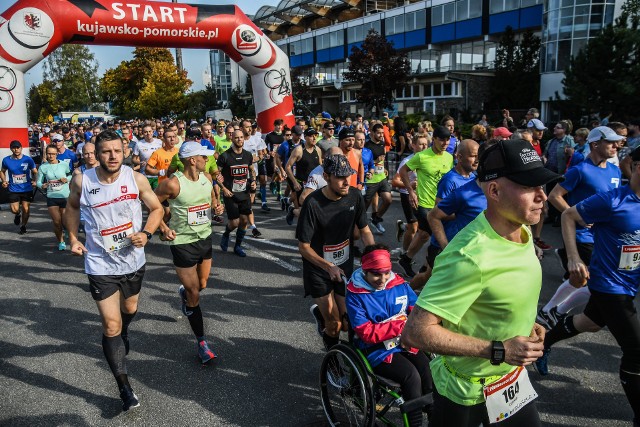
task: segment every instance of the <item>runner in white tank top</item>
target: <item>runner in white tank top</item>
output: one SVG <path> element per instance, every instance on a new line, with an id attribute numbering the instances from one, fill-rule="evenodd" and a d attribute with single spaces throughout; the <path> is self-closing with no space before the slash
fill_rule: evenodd
<path id="1" fill-rule="evenodd" d="M 139 405 L 138 399 L 129 385 L 125 357 L 129 350 L 128 327 L 137 312 L 138 296 L 141 288 L 145 262 L 144 247 L 162 221 L 163 209 L 148 181 L 144 176 L 123 165 L 124 157 L 124 145 L 119 135 L 113 131 L 106 131 L 97 135 L 95 145 L 99 166 L 76 175 L 71 180 L 70 191 L 65 218 L 69 233 L 72 255 L 85 256 L 85 270 L 88 275 L 91 294 L 97 304 L 103 327 L 102 345 L 105 356 L 118 385 L 124 412 Z M 79 242 L 77 237 L 81 211 L 85 220 L 86 246 Z M 142 225 L 141 200 L 150 210 L 146 226 Z"/>

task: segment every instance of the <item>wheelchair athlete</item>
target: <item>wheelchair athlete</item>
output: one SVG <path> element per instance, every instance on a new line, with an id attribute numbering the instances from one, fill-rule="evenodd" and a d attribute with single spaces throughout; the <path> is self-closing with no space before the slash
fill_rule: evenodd
<path id="1" fill-rule="evenodd" d="M 361 261 L 363 266 L 354 272 L 347 286 L 346 303 L 349 320 L 355 333 L 354 345 L 364 353 L 375 374 L 394 381 L 400 384 L 403 398 L 407 401 L 414 399 L 431 392 L 433 386 L 428 357 L 424 353 L 412 348 L 406 349 L 401 346 L 399 339 L 409 314 L 418 297 L 405 280 L 391 271 L 392 265 L 388 248 L 381 244 L 366 246 Z M 418 409 L 407 413 L 409 426 L 422 426 L 422 411 Z M 427 413 L 431 408 L 424 408 Z"/>

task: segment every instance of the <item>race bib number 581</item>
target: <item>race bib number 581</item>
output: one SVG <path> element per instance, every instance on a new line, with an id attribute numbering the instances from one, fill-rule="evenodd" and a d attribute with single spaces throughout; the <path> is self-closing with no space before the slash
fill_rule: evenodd
<path id="1" fill-rule="evenodd" d="M 489 419 L 491 423 L 498 423 L 512 416 L 538 396 L 533 388 L 529 379 L 527 370 L 522 367 L 518 368 L 491 384 L 485 386 L 483 390 L 487 408 Z"/>

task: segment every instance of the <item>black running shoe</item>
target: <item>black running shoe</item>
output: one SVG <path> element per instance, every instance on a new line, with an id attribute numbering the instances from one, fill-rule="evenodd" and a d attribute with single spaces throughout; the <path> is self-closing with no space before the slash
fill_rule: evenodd
<path id="1" fill-rule="evenodd" d="M 412 269 L 412 262 L 410 258 L 405 255 L 402 255 L 399 260 L 398 263 L 404 270 L 406 275 L 411 278 L 415 276 L 415 272 Z"/>
<path id="2" fill-rule="evenodd" d="M 120 398 L 122 399 L 123 405 L 122 407 L 125 412 L 133 408 L 140 406 L 139 400 L 129 385 L 124 385 L 120 390 Z"/>
<path id="3" fill-rule="evenodd" d="M 317 304 L 313 304 L 310 308 L 309 310 L 315 320 L 318 334 L 319 334 L 322 338 L 325 327 L 324 320 Z"/>
<path id="4" fill-rule="evenodd" d="M 263 235 L 262 234 L 258 229 L 257 227 L 252 229 L 252 236 L 255 238 L 259 238 Z"/>
<path id="5" fill-rule="evenodd" d="M 19 211 L 14 217 L 14 221 L 13 221 L 16 226 L 20 225 L 21 219 L 21 215 Z"/>
<path id="6" fill-rule="evenodd" d="M 263 203 L 261 207 L 261 210 L 264 212 L 270 212 L 271 210 L 266 203 Z"/>
<path id="7" fill-rule="evenodd" d="M 22 235 L 26 234 L 27 232 L 26 226 L 24 225 L 20 227 L 20 229 L 19 234 Z"/>
<path id="8" fill-rule="evenodd" d="M 293 206 L 289 206 L 288 212 L 286 216 L 286 220 L 287 224 L 291 226 L 293 224 L 295 217 L 294 210 Z"/>

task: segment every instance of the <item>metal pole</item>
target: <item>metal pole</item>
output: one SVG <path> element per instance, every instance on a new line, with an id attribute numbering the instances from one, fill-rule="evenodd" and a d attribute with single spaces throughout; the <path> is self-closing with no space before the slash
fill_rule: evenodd
<path id="1" fill-rule="evenodd" d="M 176 48 L 176 65 L 178 69 L 180 72 L 184 71 L 182 57 L 182 52 L 181 48 Z M 177 0 L 172 0 L 172 3 L 177 3 Z"/>

